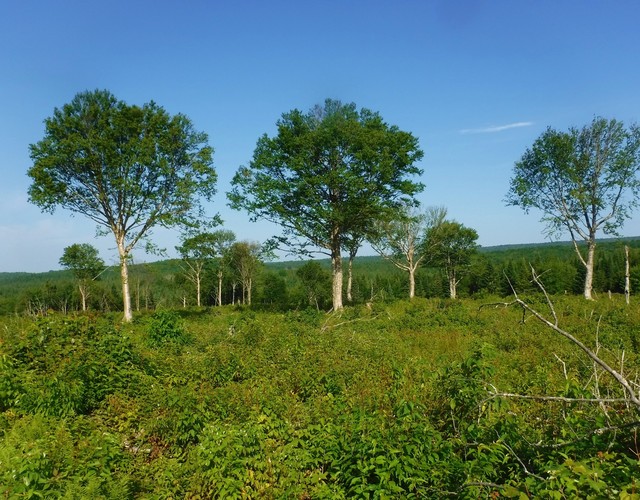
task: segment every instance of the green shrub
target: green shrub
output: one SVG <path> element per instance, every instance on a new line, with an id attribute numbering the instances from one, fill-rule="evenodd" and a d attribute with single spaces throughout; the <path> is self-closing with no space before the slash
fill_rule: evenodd
<path id="1" fill-rule="evenodd" d="M 125 468 L 126 460 L 116 439 L 110 434 L 78 420 L 73 426 L 62 420 L 37 415 L 24 417 L 16 421 L 11 430 L 6 433 L 0 443 L 0 496 L 7 498 L 131 498 L 131 482 L 119 472 Z"/>
<path id="2" fill-rule="evenodd" d="M 183 323 L 180 317 L 176 312 L 160 310 L 154 313 L 151 319 L 148 329 L 149 340 L 152 346 L 160 346 L 165 344 L 188 345 L 192 340 L 186 331 Z"/>

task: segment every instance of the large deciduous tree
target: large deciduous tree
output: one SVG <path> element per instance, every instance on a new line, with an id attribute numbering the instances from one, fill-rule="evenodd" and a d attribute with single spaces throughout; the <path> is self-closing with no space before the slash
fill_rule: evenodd
<path id="1" fill-rule="evenodd" d="M 510 205 L 521 206 L 527 213 L 530 208 L 539 209 L 543 214 L 542 220 L 546 222 L 548 234 L 556 234 L 564 230 L 569 232 L 579 259 L 585 268 L 584 295 L 586 299 L 592 299 L 593 274 L 597 232 L 602 229 L 605 234 L 616 234 L 637 204 L 640 185 L 638 174 L 640 167 L 640 130 L 636 124 L 626 129 L 622 122 L 596 117 L 591 124 L 580 129 L 572 128 L 566 133 L 549 128 L 540 136 L 515 165 L 506 202 Z M 578 244 L 579 240 L 586 244 L 586 256 Z"/>
<path id="2" fill-rule="evenodd" d="M 210 199 L 215 192 L 216 174 L 212 166 L 212 148 L 208 145 L 206 133 L 195 131 L 191 121 L 183 114 L 171 115 L 153 102 L 138 106 L 119 101 L 107 90 L 80 92 L 70 103 L 54 110 L 53 116 L 45 120 L 45 137 L 29 147 L 33 165 L 27 173 L 33 181 L 29 189 L 30 201 L 51 213 L 57 206 L 85 216 L 96 223 L 101 232 L 113 234 L 119 252 L 125 322 L 132 319 L 127 261 L 134 247 L 142 240 L 148 241 L 152 227 L 160 226 L 193 225 L 204 217 L 200 198 Z"/>
<path id="3" fill-rule="evenodd" d="M 82 310 L 87 311 L 87 298 L 89 297 L 90 285 L 92 281 L 96 280 L 105 269 L 104 261 L 99 256 L 98 250 L 90 244 L 85 243 L 83 244 L 73 244 L 65 248 L 59 262 L 62 266 L 72 271 L 78 283 L 78 288 L 81 298 Z"/>
<path id="4" fill-rule="evenodd" d="M 410 178 L 423 172 L 415 165 L 423 155 L 414 136 L 384 122 L 379 114 L 365 109 L 357 110 L 355 104 L 345 104 L 335 100 L 327 100 L 306 113 L 296 110 L 284 114 L 277 124 L 277 134 L 273 137 L 264 135 L 259 139 L 250 164 L 239 169 L 233 180 L 233 188 L 229 195 L 232 208 L 248 210 L 253 220 L 262 219 L 274 222 L 284 229 L 278 240 L 290 249 L 305 254 L 312 249 L 330 256 L 332 262 L 333 292 L 333 310 L 342 309 L 342 254 L 348 235 L 366 234 L 369 227 L 388 210 L 398 205 L 402 198 L 410 198 L 423 188 Z"/>

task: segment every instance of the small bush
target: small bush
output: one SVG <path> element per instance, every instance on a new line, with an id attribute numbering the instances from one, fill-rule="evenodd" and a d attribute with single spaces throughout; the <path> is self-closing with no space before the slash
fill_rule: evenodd
<path id="1" fill-rule="evenodd" d="M 176 312 L 168 311 L 158 311 L 153 314 L 148 331 L 150 341 L 153 346 L 158 346 L 169 343 L 184 345 L 191 343 L 191 338 L 186 331 L 180 317 Z"/>

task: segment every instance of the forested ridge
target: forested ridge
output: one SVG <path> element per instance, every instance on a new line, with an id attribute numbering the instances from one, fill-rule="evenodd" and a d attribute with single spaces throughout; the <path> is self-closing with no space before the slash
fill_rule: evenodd
<path id="1" fill-rule="evenodd" d="M 552 242 L 539 244 L 481 247 L 470 264 L 460 286 L 462 297 L 476 297 L 486 295 L 508 296 L 512 292 L 510 282 L 520 290 L 531 289 L 530 266 L 544 274 L 545 284 L 551 293 L 580 293 L 583 274 L 570 242 Z M 51 311 L 77 311 L 80 304 L 72 272 L 65 270 L 40 273 L 0 273 L 0 313 L 5 314 Z M 184 277 L 184 268 L 178 259 L 132 265 L 131 279 L 136 310 L 153 310 L 157 308 L 177 308 L 194 305 L 193 285 Z M 265 262 L 256 271 L 256 304 L 283 310 L 308 306 L 300 278 L 295 272 L 309 260 Z M 389 262 L 378 256 L 356 257 L 354 276 L 354 303 L 390 300 L 406 297 L 406 281 L 403 274 Z M 630 247 L 632 291 L 640 285 L 640 238 L 601 239 L 595 271 L 596 292 L 600 294 L 624 292 L 624 244 Z M 117 267 L 108 267 L 99 280 L 93 283 L 89 309 L 107 312 L 121 310 L 118 281 L 119 276 Z M 424 297 L 446 297 L 447 291 L 442 272 L 438 268 L 426 266 L 417 275 L 417 295 Z M 215 305 L 215 276 L 213 270 L 205 270 L 203 281 L 203 305 Z M 233 273 L 224 282 L 224 305 L 242 300 L 233 294 Z M 321 282 L 323 306 L 329 306 L 328 275 L 324 275 L 324 289 Z M 318 263 L 327 271 L 331 268 L 329 261 L 320 259 Z"/>

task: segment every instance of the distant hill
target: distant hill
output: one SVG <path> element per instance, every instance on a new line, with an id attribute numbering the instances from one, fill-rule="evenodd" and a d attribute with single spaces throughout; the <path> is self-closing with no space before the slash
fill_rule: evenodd
<path id="1" fill-rule="evenodd" d="M 53 270 L 39 273 L 17 272 L 0 272 L 0 287 L 6 287 L 18 283 L 22 286 L 37 285 L 48 281 L 53 282 L 73 279 L 70 270 Z M 551 250 L 555 248 L 572 248 L 572 241 L 557 241 L 555 242 L 512 244 L 480 247 L 479 251 L 483 253 L 514 252 L 526 252 L 541 250 Z M 157 274 L 179 272 L 180 266 L 178 259 L 168 259 L 153 262 L 136 264 L 129 267 L 133 270 L 146 268 Z M 294 260 L 266 262 L 267 269 L 274 271 L 287 270 L 295 270 L 304 265 L 307 259 Z M 598 240 L 599 247 L 614 245 L 622 242 L 634 248 L 640 248 L 640 236 L 613 238 L 602 238 Z M 375 254 L 372 256 L 356 256 L 356 264 L 368 267 L 385 260 Z M 118 279 L 119 275 L 118 266 L 111 266 L 103 276 L 103 279 Z M 330 258 L 318 259 L 323 266 L 330 267 Z"/>
<path id="2" fill-rule="evenodd" d="M 543 248 L 563 246 L 573 246 L 573 241 L 553 241 L 551 242 L 516 244 L 510 244 L 482 247 L 478 250 L 482 252 L 496 252 L 512 250 L 533 250 Z M 640 236 L 635 236 L 631 237 L 611 238 L 601 238 L 597 240 L 599 245 L 606 244 L 614 244 L 619 242 L 623 242 L 633 247 L 640 247 Z"/>

